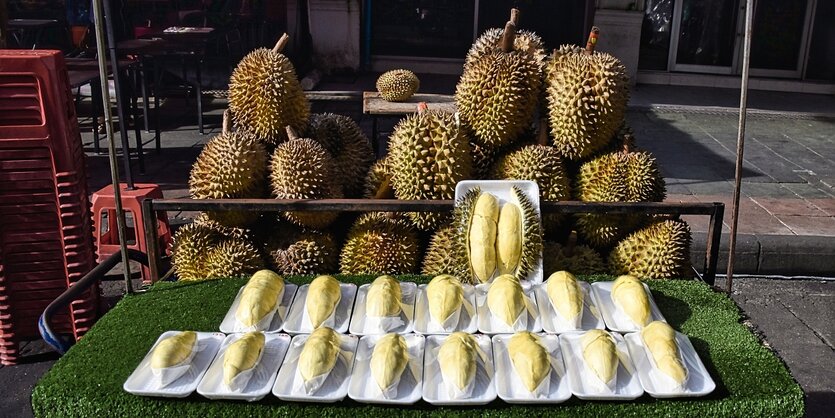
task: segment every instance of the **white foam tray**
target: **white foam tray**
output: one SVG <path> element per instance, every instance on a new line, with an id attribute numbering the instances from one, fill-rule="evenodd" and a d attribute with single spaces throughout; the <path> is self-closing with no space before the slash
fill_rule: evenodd
<path id="1" fill-rule="evenodd" d="M 417 296 L 417 285 L 412 282 L 400 282 L 401 289 L 402 311 L 399 316 L 403 324 L 393 329 L 388 330 L 387 332 L 395 332 L 401 334 L 407 334 L 412 332 L 414 328 L 415 301 Z M 368 291 L 372 284 L 364 284 L 358 288 L 356 299 L 349 328 L 351 334 L 356 335 L 373 335 L 382 333 L 375 330 L 370 330 L 366 331 L 366 303 Z"/>
<path id="2" fill-rule="evenodd" d="M 522 282 L 523 292 L 533 305 L 532 312 L 524 311 L 522 313 L 527 315 L 526 326 L 512 331 L 498 330 L 494 329 L 494 322 L 499 322 L 500 320 L 494 318 L 487 305 L 487 294 L 490 284 L 481 284 L 477 285 L 475 290 L 477 302 L 478 322 L 478 329 L 481 333 L 490 335 L 497 334 L 510 334 L 520 331 L 538 332 L 542 331 L 542 325 L 537 300 L 532 286 L 530 282 Z"/>
<path id="3" fill-rule="evenodd" d="M 614 390 L 606 389 L 599 392 L 594 389 L 592 381 L 597 379 L 589 368 L 585 366 L 581 341 L 584 332 L 560 334 L 560 343 L 572 393 L 579 398 L 585 400 L 598 400 L 619 401 L 632 400 L 641 396 L 644 392 L 632 362 L 628 354 L 628 349 L 623 336 L 617 333 L 610 333 L 616 340 L 617 349 L 625 354 L 629 368 L 625 367 L 623 363 L 619 362 L 616 377 L 616 382 Z"/>
<path id="4" fill-rule="evenodd" d="M 616 307 L 611 296 L 611 291 L 614 281 L 604 281 L 602 282 L 596 282 L 591 285 L 594 294 L 605 323 L 608 329 L 619 332 L 633 332 L 641 330 L 623 311 Z M 651 321 L 666 321 L 655 302 L 651 292 L 646 283 L 642 283 L 650 304 Z"/>
<path id="5" fill-rule="evenodd" d="M 461 399 L 453 399 L 448 396 L 437 359 L 437 350 L 448 336 L 444 335 L 432 335 L 426 337 L 426 342 L 424 354 L 424 379 L 422 391 L 422 397 L 426 402 L 436 405 L 482 405 L 490 403 L 497 398 L 497 394 L 494 379 L 495 375 L 493 365 L 492 344 L 490 338 L 485 335 L 473 335 L 476 339 L 479 346 L 485 354 L 486 361 L 477 360 L 477 369 L 473 391 L 469 398 Z"/>
<path id="6" fill-rule="evenodd" d="M 284 331 L 290 334 L 305 334 L 310 333 L 314 330 L 309 323 L 304 320 L 306 305 L 306 298 L 308 293 L 309 283 L 299 287 L 293 302 L 283 326 Z M 335 322 L 332 328 L 339 333 L 346 333 L 348 330 L 351 314 L 357 290 L 357 286 L 349 283 L 340 283 L 341 299 L 334 312 L 335 318 Z"/>
<path id="7" fill-rule="evenodd" d="M 368 335 L 361 338 L 358 344 L 357 353 L 348 393 L 349 397 L 359 402 L 398 405 L 406 405 L 413 404 L 420 400 L 422 396 L 423 370 L 425 339 L 422 335 L 409 334 L 403 336 L 409 349 L 410 356 L 409 364 L 403 373 L 397 387 L 397 392 L 394 398 L 386 399 L 380 392 L 371 374 L 370 361 L 375 345 L 385 335 Z"/>
<path id="8" fill-rule="evenodd" d="M 536 297 L 543 328 L 545 332 L 558 334 L 582 330 L 599 329 L 605 329 L 605 323 L 595 296 L 588 282 L 578 281 L 579 285 L 584 293 L 584 306 L 581 314 L 580 325 L 579 329 L 574 327 L 574 324 L 568 322 L 556 311 L 547 294 L 545 282 L 536 286 L 534 290 Z M 597 316 L 592 315 L 592 306 L 597 312 Z"/>
<path id="9" fill-rule="evenodd" d="M 548 391 L 541 397 L 536 397 L 526 389 L 514 369 L 507 347 L 509 341 L 512 335 L 496 335 L 492 337 L 494 362 L 496 369 L 496 387 L 499 398 L 509 403 L 518 404 L 552 404 L 561 403 L 572 397 L 565 368 L 558 335 L 538 334 L 553 360 L 558 365 L 559 371 L 552 367 L 549 377 Z"/>
<path id="10" fill-rule="evenodd" d="M 429 332 L 429 324 L 431 320 L 428 299 L 426 295 L 426 283 L 418 286 L 414 320 L 414 332 L 426 335 L 446 335 L 455 332 L 460 331 L 468 333 L 473 333 L 477 332 L 477 307 L 474 286 L 467 284 L 463 284 L 464 299 L 469 302 L 473 309 L 471 316 L 463 307 L 460 315 L 458 324 L 452 332 L 436 331 Z"/>
<path id="11" fill-rule="evenodd" d="M 251 378 L 244 389 L 239 392 L 231 391 L 223 382 L 223 365 L 226 351 L 230 345 L 242 337 L 245 333 L 229 334 L 221 345 L 220 350 L 197 388 L 199 394 L 209 399 L 222 399 L 251 401 L 256 401 L 261 399 L 270 392 L 276 378 L 276 374 L 287 352 L 290 342 L 290 336 L 282 333 L 265 334 L 265 343 L 262 355 L 255 367 Z"/>
<path id="12" fill-rule="evenodd" d="M 351 335 L 342 335 L 341 347 L 350 353 L 350 360 L 347 365 L 342 359 L 337 361 L 334 369 L 319 389 L 314 393 L 309 395 L 299 390 L 294 390 L 294 381 L 301 378 L 297 372 L 298 358 L 309 335 L 295 335 L 290 344 L 290 348 L 280 369 L 272 391 L 273 395 L 284 401 L 290 401 L 320 403 L 333 403 L 343 400 L 347 395 L 354 363 L 353 359 L 358 343 L 358 337 Z M 334 378 L 333 372 L 345 377 L 341 379 Z"/>
<path id="13" fill-rule="evenodd" d="M 165 387 L 160 387 L 159 380 L 155 378 L 150 366 L 150 360 L 152 352 L 161 341 L 182 331 L 165 331 L 157 340 L 149 351 L 122 386 L 124 390 L 134 395 L 179 398 L 187 397 L 195 391 L 199 383 L 218 351 L 225 336 L 224 334 L 215 332 L 197 332 L 197 343 L 201 349 L 194 356 L 192 360 L 192 367 L 182 376 Z"/>
<path id="14" fill-rule="evenodd" d="M 647 393 L 656 398 L 698 397 L 708 395 L 715 389 L 716 385 L 695 350 L 688 337 L 682 333 L 676 332 L 676 339 L 681 357 L 688 372 L 688 378 L 684 385 L 683 390 L 678 391 L 668 389 L 659 379 L 658 372 L 653 372 L 653 364 L 649 357 L 651 355 L 647 350 L 639 333 L 632 333 L 625 335 L 626 342 L 642 386 Z"/>
<path id="15" fill-rule="evenodd" d="M 521 180 L 465 180 L 457 183 L 455 193 L 455 201 L 457 202 L 461 198 L 470 190 L 477 187 L 483 192 L 487 192 L 493 194 L 499 201 L 500 208 L 510 199 L 512 187 L 516 185 L 530 200 L 540 219 L 541 215 L 539 194 L 539 188 L 536 182 Z M 527 275 L 526 280 L 535 284 L 543 282 L 543 265 L 541 251 L 533 270 Z M 491 277 L 495 277 L 499 274 L 497 272 Z"/>
<path id="16" fill-rule="evenodd" d="M 266 333 L 275 333 L 280 332 L 286 318 L 294 297 L 298 288 L 297 285 L 285 281 L 284 292 L 281 300 L 275 310 L 275 314 L 267 328 L 259 331 Z M 241 296 L 245 286 L 240 288 L 238 293 L 226 315 L 220 325 L 220 331 L 228 334 L 236 332 L 235 328 L 236 320 L 235 315 L 240 304 Z"/>

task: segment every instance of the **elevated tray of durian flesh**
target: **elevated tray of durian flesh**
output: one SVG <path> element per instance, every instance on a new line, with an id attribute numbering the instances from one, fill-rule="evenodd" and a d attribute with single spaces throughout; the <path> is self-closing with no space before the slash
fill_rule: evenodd
<path id="1" fill-rule="evenodd" d="M 463 284 L 454 276 L 443 274 L 434 277 L 428 284 L 419 286 L 415 309 L 414 330 L 420 334 L 448 334 L 460 331 L 474 334 L 477 330 L 476 300 L 474 286 L 467 284 Z"/>
<path id="2" fill-rule="evenodd" d="M 559 344 L 559 337 L 555 335 L 537 334 L 526 332 L 520 332 L 512 335 L 497 335 L 492 337 L 496 372 L 496 384 L 498 396 L 508 403 L 558 403 L 567 400 L 571 395 Z"/>
<path id="3" fill-rule="evenodd" d="M 162 334 L 123 385 L 123 390 L 136 395 L 180 398 L 188 396 L 193 393 L 216 354 L 225 336 L 220 333 L 197 332 L 191 331 L 167 331 Z"/>
<path id="4" fill-rule="evenodd" d="M 593 400 L 630 400 L 642 396 L 643 390 L 623 337 L 617 333 L 613 333 L 603 330 L 596 329 L 580 333 L 568 333 L 560 335 L 560 343 L 566 368 L 568 373 L 571 392 L 580 399 Z"/>
<path id="5" fill-rule="evenodd" d="M 402 335 L 394 333 L 363 336 L 359 341 L 349 389 L 349 396 L 356 401 L 367 403 L 396 404 L 413 404 L 421 399 L 422 393 L 424 347 L 425 341 L 423 336 L 414 334 Z"/>
<path id="6" fill-rule="evenodd" d="M 405 334 L 413 331 L 413 320 L 417 290 L 417 285 L 412 282 L 400 282 L 392 276 L 384 275 L 378 277 L 370 284 L 365 284 L 359 287 L 349 329 L 351 334 L 360 335 L 384 334 L 390 332 Z"/>
<path id="7" fill-rule="evenodd" d="M 647 325 L 641 332 L 625 334 L 625 337 L 629 351 L 644 390 L 652 396 L 657 398 L 690 397 L 703 396 L 712 392 L 716 386 L 687 336 L 672 329 L 666 322 L 654 321 Z"/>
<path id="8" fill-rule="evenodd" d="M 559 271 L 550 275 L 546 282 L 535 287 L 535 293 L 543 328 L 547 333 L 561 333 L 579 330 L 604 329 L 605 325 L 602 316 L 597 308 L 598 304 L 590 285 L 586 282 L 577 280 L 574 275 L 566 271 Z"/>
<path id="9" fill-rule="evenodd" d="M 424 360 L 424 372 L 423 399 L 431 404 L 442 405 L 481 405 L 489 403 L 497 397 L 494 380 L 493 356 L 490 338 L 484 335 L 471 334 L 458 332 L 445 336 L 434 335 L 426 337 Z"/>
<path id="10" fill-rule="evenodd" d="M 289 351 L 279 371 L 272 393 L 279 398 L 286 401 L 317 402 L 336 402 L 344 399 L 348 392 L 348 387 L 354 363 L 354 358 L 359 338 L 355 336 L 339 334 L 329 327 L 320 327 L 308 335 L 298 335 L 293 338 Z"/>
<path id="11" fill-rule="evenodd" d="M 197 389 L 198 394 L 210 399 L 227 399 L 253 401 L 260 400 L 269 393 L 273 386 L 279 366 L 284 358 L 290 344 L 290 337 L 285 334 L 266 334 L 258 331 L 228 335 L 224 341 L 218 354 Z"/>
<path id="12" fill-rule="evenodd" d="M 246 285 L 241 288 L 226 315 L 220 325 L 220 331 L 227 333 L 234 333 L 256 331 L 271 333 L 280 331 L 296 292 L 298 286 L 292 283 L 285 282 L 281 276 L 269 270 L 260 270 L 252 275 Z"/>
<path id="13" fill-rule="evenodd" d="M 315 329 L 322 327 L 332 328 L 341 333 L 347 332 L 357 289 L 356 285 L 348 283 L 341 283 L 332 276 L 323 275 L 317 277 L 309 284 L 303 285 L 299 288 L 284 325 L 284 330 L 291 334 L 311 333 Z"/>
<path id="14" fill-rule="evenodd" d="M 630 332 L 639 331 L 652 321 L 665 321 L 653 298 L 648 286 L 633 276 L 624 275 L 619 277 L 614 281 L 595 282 L 591 286 L 600 310 L 608 329 L 619 332 Z"/>
<path id="15" fill-rule="evenodd" d="M 520 331 L 538 332 L 542 330 L 541 321 L 532 286 L 528 283 L 522 283 L 514 275 L 504 274 L 495 278 L 492 283 L 477 285 L 476 290 L 478 309 L 478 330 L 485 334 L 513 333 Z"/>
<path id="16" fill-rule="evenodd" d="M 489 283 L 496 277 L 506 274 L 512 275 L 522 281 L 540 284 L 543 280 L 542 257 L 542 229 L 539 205 L 539 189 L 535 181 L 474 181 L 468 180 L 459 182 L 456 186 L 455 197 L 455 220 L 459 236 L 455 239 L 459 246 L 465 249 L 463 262 L 469 269 L 471 275 L 464 280 L 474 283 Z"/>

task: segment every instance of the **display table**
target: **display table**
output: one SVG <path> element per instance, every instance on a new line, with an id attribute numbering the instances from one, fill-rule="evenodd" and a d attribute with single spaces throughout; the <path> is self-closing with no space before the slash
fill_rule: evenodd
<path id="1" fill-rule="evenodd" d="M 716 391 L 704 398 L 669 400 L 657 400 L 645 395 L 636 401 L 623 403 L 583 401 L 575 398 L 556 406 L 512 406 L 500 401 L 481 407 L 435 407 L 423 402 L 407 407 L 391 407 L 360 404 L 348 399 L 337 404 L 306 404 L 282 402 L 271 395 L 256 403 L 208 400 L 196 394 L 181 400 L 137 397 L 124 392 L 121 386 L 161 333 L 170 330 L 216 331 L 244 279 L 229 279 L 198 283 L 159 283 L 146 293 L 126 297 L 97 323 L 39 382 L 31 397 L 35 416 L 170 416 L 174 417 L 237 416 L 318 416 L 322 417 L 463 415 L 504 417 L 551 416 L 801 416 L 803 412 L 803 392 L 781 361 L 770 351 L 742 324 L 738 308 L 727 296 L 697 281 L 648 281 L 656 302 L 670 325 L 688 335 L 717 385 Z M 337 276 L 343 282 L 366 283 L 371 277 Z M 428 277 L 408 276 L 400 279 L 425 283 Z M 290 282 L 306 282 L 309 278 L 291 277 Z M 612 279 L 605 275 L 587 279 Z"/>
<path id="2" fill-rule="evenodd" d="M 418 103 L 422 102 L 426 103 L 429 109 L 451 112 L 455 112 L 456 108 L 454 96 L 450 95 L 436 94 L 427 94 L 417 93 L 407 100 L 400 102 L 391 102 L 384 100 L 378 92 L 364 91 L 362 101 L 363 113 L 372 116 L 372 144 L 377 153 L 378 117 L 402 117 L 417 112 L 417 107 Z"/>

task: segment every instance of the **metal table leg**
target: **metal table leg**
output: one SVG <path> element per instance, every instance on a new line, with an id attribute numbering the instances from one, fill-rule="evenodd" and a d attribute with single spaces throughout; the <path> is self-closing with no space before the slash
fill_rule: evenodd
<path id="1" fill-rule="evenodd" d="M 196 98 L 197 102 L 198 122 L 198 130 L 200 135 L 204 135 L 203 115 L 202 102 L 202 80 L 201 75 L 200 60 L 198 59 L 195 67 L 196 71 Z"/>

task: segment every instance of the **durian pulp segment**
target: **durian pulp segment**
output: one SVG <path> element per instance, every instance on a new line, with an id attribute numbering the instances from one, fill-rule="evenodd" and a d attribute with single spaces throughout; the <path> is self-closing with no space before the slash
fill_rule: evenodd
<path id="1" fill-rule="evenodd" d="M 478 281 L 485 283 L 489 281 L 496 269 L 496 248 L 497 222 L 499 214 L 498 200 L 491 193 L 481 193 L 477 199 L 468 230 L 468 241 L 469 259 L 473 273 Z"/>
<path id="2" fill-rule="evenodd" d="M 441 345 L 438 354 L 438 361 L 443 378 L 446 383 L 455 385 L 458 389 L 463 390 L 472 382 L 475 376 L 477 368 L 478 345 L 476 340 L 472 335 L 461 332 L 455 332 L 447 337 Z"/>
<path id="3" fill-rule="evenodd" d="M 329 372 L 334 368 L 338 357 L 340 346 L 340 336 L 333 329 L 326 327 L 322 327 L 315 330 L 310 334 L 303 347 L 298 362 L 298 369 L 304 381 L 306 382 L 316 377 Z"/>
<path id="4" fill-rule="evenodd" d="M 555 308 L 566 320 L 570 321 L 576 319 L 582 312 L 584 304 L 584 295 L 582 290 L 574 275 L 566 271 L 559 271 L 552 274 L 549 278 L 546 285 L 546 292 L 552 304 Z"/>
<path id="5" fill-rule="evenodd" d="M 616 376 L 618 364 L 619 363 L 615 344 L 613 339 L 609 333 L 603 330 L 595 329 L 586 332 L 581 339 L 583 359 L 587 367 L 605 384 L 611 382 Z"/>
<path id="6" fill-rule="evenodd" d="M 539 337 L 527 331 L 523 331 L 513 335 L 508 342 L 508 352 L 513 365 L 516 372 L 529 392 L 534 392 L 544 379 L 548 377 L 550 373 L 551 367 L 548 353 L 542 344 Z"/>
<path id="7" fill-rule="evenodd" d="M 509 326 L 513 326 L 519 316 L 524 313 L 526 307 L 525 296 L 521 285 L 518 279 L 512 275 L 506 274 L 496 277 L 490 286 L 487 293 L 487 302 L 488 308 L 493 315 Z"/>
<path id="8" fill-rule="evenodd" d="M 282 277 L 275 273 L 269 270 L 260 270 L 251 277 L 244 289 L 242 293 L 236 314 L 236 319 L 242 324 L 247 327 L 251 327 L 260 321 L 266 314 L 274 309 L 279 302 L 278 299 L 279 295 L 283 293 L 284 285 L 284 281 Z"/>
<path id="9" fill-rule="evenodd" d="M 430 315 L 433 321 L 440 324 L 447 320 L 455 311 L 461 308 L 463 302 L 464 294 L 463 287 L 459 280 L 452 276 L 448 275 L 440 275 L 433 278 L 427 286 L 426 291 L 428 302 Z"/>
<path id="10" fill-rule="evenodd" d="M 315 278 L 309 286 L 305 304 L 309 319 L 313 328 L 319 328 L 323 322 L 331 316 L 334 312 L 341 299 L 341 291 L 340 284 L 334 277 L 322 275 Z"/>
<path id="11" fill-rule="evenodd" d="M 408 363 L 409 359 L 408 347 L 405 340 L 401 335 L 394 333 L 390 333 L 379 339 L 374 347 L 370 361 L 370 368 L 372 376 L 380 389 L 384 390 L 390 387 L 394 382 L 399 380 Z"/>
<path id="12" fill-rule="evenodd" d="M 649 323 L 651 318 L 651 312 L 648 297 L 641 281 L 633 276 L 624 275 L 617 278 L 612 287 L 611 296 L 615 305 L 620 307 L 623 312 L 638 326 L 642 327 Z"/>
<path id="13" fill-rule="evenodd" d="M 519 208 L 513 203 L 507 202 L 501 209 L 498 221 L 497 243 L 496 248 L 498 268 L 500 274 L 515 274 L 519 264 L 523 244 L 521 212 Z"/>
<path id="14" fill-rule="evenodd" d="M 261 332 L 250 332 L 245 334 L 227 347 L 225 351 L 223 365 L 223 376 L 225 385 L 229 386 L 234 378 L 244 371 L 254 367 L 260 356 L 265 344 L 265 335 Z"/>
<path id="15" fill-rule="evenodd" d="M 653 321 L 641 330 L 641 336 L 647 349 L 651 354 L 659 371 L 671 378 L 680 385 L 684 383 L 687 378 L 687 371 L 679 355 L 679 349 L 676 339 L 675 331 L 665 322 L 661 321 Z"/>
<path id="16" fill-rule="evenodd" d="M 374 317 L 389 317 L 399 315 L 401 311 L 402 293 L 400 284 L 395 278 L 385 275 L 375 279 L 368 289 L 366 300 L 366 315 Z"/>
<path id="17" fill-rule="evenodd" d="M 151 358 L 151 367 L 155 369 L 160 369 L 178 365 L 187 359 L 190 355 L 197 340 L 197 334 L 193 331 L 184 331 L 168 337 L 160 342 L 153 351 Z"/>

